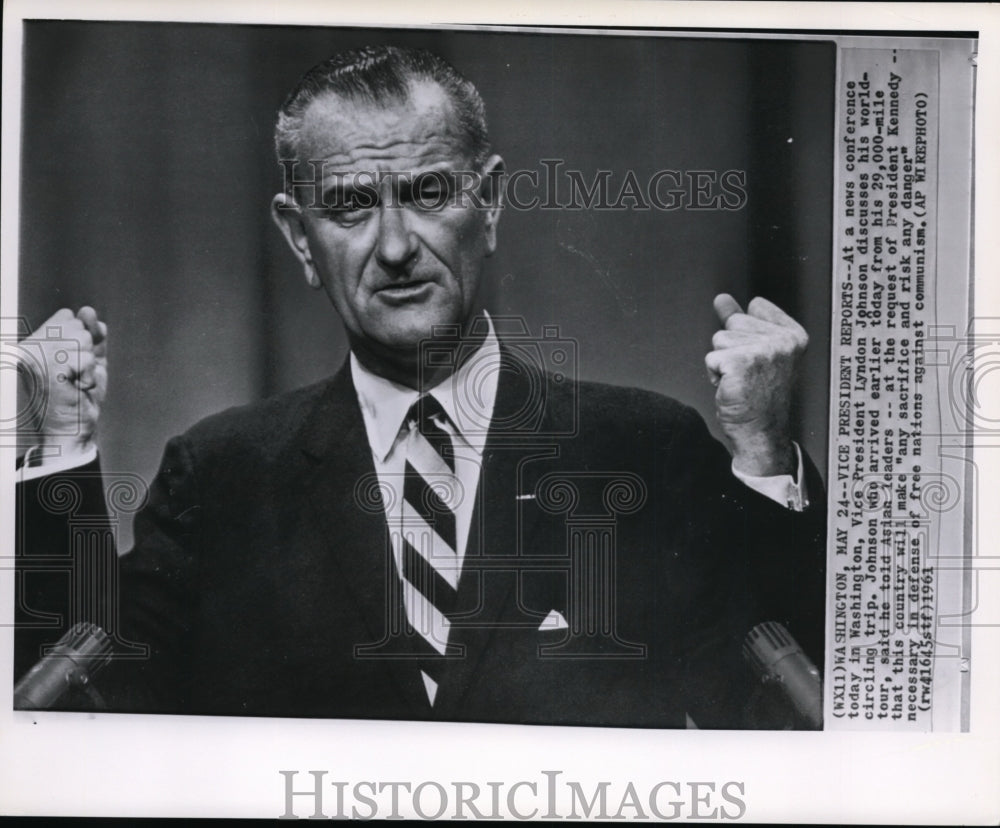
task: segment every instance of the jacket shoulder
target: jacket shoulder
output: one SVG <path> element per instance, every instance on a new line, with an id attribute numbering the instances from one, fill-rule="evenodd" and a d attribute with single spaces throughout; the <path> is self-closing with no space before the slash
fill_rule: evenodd
<path id="1" fill-rule="evenodd" d="M 600 382 L 580 381 L 575 384 L 581 412 L 597 418 L 611 417 L 617 420 L 638 421 L 651 419 L 659 421 L 682 422 L 701 419 L 694 409 L 676 399 L 657 392 L 636 387 L 620 386 Z"/>
<path id="2" fill-rule="evenodd" d="M 608 430 L 633 435 L 652 433 L 660 435 L 685 433 L 696 434 L 707 434 L 707 428 L 700 414 L 692 407 L 674 398 L 647 389 L 581 380 L 563 392 L 562 407 L 573 405 L 579 414 L 579 425 L 583 430 L 594 431 Z"/>
<path id="3" fill-rule="evenodd" d="M 588 447 L 588 452 L 598 452 L 604 447 L 632 455 L 644 453 L 651 456 L 666 451 L 680 455 L 706 450 L 715 443 L 702 417 L 694 408 L 666 395 L 645 389 L 587 381 L 563 383 L 553 395 L 552 406 L 564 433 L 572 433 L 577 443 Z"/>
<path id="4" fill-rule="evenodd" d="M 265 398 L 248 404 L 232 407 L 206 417 L 189 428 L 182 437 L 198 451 L 223 446 L 231 450 L 243 446 L 260 450 L 261 447 L 283 445 L 292 435 L 297 434 L 320 403 L 334 391 L 335 376 L 304 387 Z"/>

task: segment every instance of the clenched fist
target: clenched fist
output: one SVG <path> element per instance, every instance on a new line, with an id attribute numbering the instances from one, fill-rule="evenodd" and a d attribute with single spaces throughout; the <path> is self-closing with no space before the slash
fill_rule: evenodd
<path id="1" fill-rule="evenodd" d="M 22 426 L 27 442 L 48 448 L 59 447 L 61 455 L 86 451 L 93 443 L 101 406 L 105 398 L 107 386 L 107 327 L 93 308 L 83 307 L 76 314 L 65 308 L 58 311 L 19 344 L 22 355 L 19 364 L 22 398 L 18 409 L 26 414 L 26 421 Z"/>
<path id="2" fill-rule="evenodd" d="M 797 322 L 768 300 L 758 297 L 750 302 L 745 313 L 734 298 L 726 293 L 715 297 L 714 307 L 723 326 L 712 338 L 713 350 L 708 353 L 705 360 L 712 381 L 716 386 L 715 402 L 719 422 L 732 447 L 735 468 L 748 475 L 763 476 L 796 473 L 796 459 L 790 432 L 790 414 L 793 388 L 800 358 L 808 343 L 807 333 Z"/>

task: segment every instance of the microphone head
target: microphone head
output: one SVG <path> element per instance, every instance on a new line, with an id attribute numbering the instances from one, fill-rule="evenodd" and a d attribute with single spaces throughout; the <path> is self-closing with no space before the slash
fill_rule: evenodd
<path id="1" fill-rule="evenodd" d="M 744 641 L 743 654 L 755 675 L 766 684 L 776 688 L 784 699 L 792 704 L 797 714 L 812 729 L 823 729 L 822 702 L 822 680 L 818 670 L 784 626 L 776 622 L 763 622 L 752 629 Z"/>
<path id="2" fill-rule="evenodd" d="M 93 624 L 80 622 L 72 627 L 59 640 L 16 684 L 14 690 L 14 709 L 44 709 L 52 707 L 70 688 L 87 688 L 91 677 L 110 660 L 113 648 L 111 640 L 101 628 Z"/>
<path id="3" fill-rule="evenodd" d="M 110 658 L 113 647 L 110 639 L 104 631 L 96 624 L 81 622 L 74 625 L 57 643 L 47 655 L 62 655 L 72 659 L 76 662 L 84 662 L 88 660 L 99 660 L 102 666 Z"/>
<path id="4" fill-rule="evenodd" d="M 771 621 L 759 624 L 750 631 L 744 641 L 742 650 L 744 656 L 756 674 L 764 676 L 770 673 L 770 667 L 783 657 L 801 649 L 782 624 Z"/>

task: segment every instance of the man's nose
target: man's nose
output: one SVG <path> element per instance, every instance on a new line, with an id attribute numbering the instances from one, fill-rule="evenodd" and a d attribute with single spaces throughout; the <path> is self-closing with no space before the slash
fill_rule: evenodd
<path id="1" fill-rule="evenodd" d="M 418 249 L 419 242 L 409 223 L 408 211 L 398 203 L 383 201 L 379 209 L 378 219 L 379 223 L 375 252 L 376 260 L 386 268 L 397 270 L 405 266 L 414 256 Z"/>

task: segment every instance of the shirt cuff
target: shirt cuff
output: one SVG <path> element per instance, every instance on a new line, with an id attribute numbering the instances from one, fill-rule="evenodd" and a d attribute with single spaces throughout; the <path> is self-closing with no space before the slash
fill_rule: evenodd
<path id="1" fill-rule="evenodd" d="M 98 454 L 97 445 L 93 445 L 82 453 L 74 453 L 67 455 L 46 455 L 41 446 L 33 446 L 25 453 L 22 464 L 17 472 L 17 482 L 25 482 L 45 476 L 82 467 L 94 461 Z"/>
<path id="2" fill-rule="evenodd" d="M 794 479 L 791 475 L 759 476 L 748 475 L 736 469 L 734 464 L 731 471 L 740 481 L 750 488 L 789 509 L 800 512 L 809 506 L 804 476 L 804 466 L 800 446 L 794 442 L 797 461 L 797 471 Z"/>

